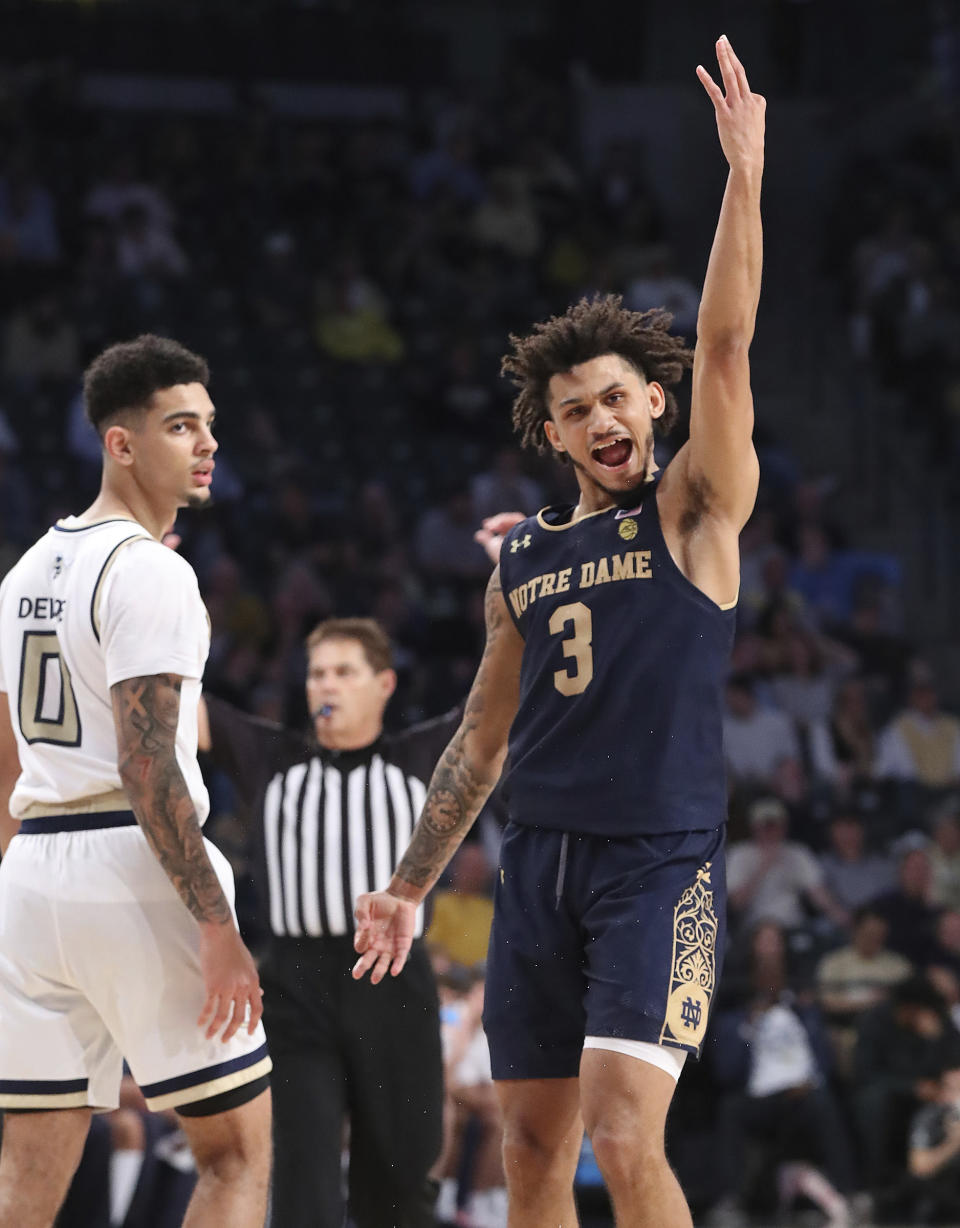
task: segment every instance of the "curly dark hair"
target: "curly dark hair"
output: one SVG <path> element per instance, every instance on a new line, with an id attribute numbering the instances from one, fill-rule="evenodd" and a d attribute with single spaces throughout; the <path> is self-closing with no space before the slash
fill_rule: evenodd
<path id="1" fill-rule="evenodd" d="M 100 434 L 117 415 L 125 411 L 142 411 L 148 409 L 153 395 L 160 390 L 180 384 L 199 383 L 206 387 L 209 381 L 209 371 L 206 361 L 176 341 L 150 334 L 144 334 L 133 340 L 112 345 L 95 358 L 84 373 L 83 386 L 84 403 L 87 417 Z"/>
<path id="2" fill-rule="evenodd" d="M 513 403 L 512 422 L 522 444 L 545 454 L 551 450 L 542 428 L 549 417 L 548 384 L 553 375 L 569 372 L 574 366 L 613 352 L 623 358 L 646 380 L 659 382 L 664 388 L 666 403 L 663 415 L 654 422 L 655 429 L 664 434 L 671 430 L 680 411 L 671 388 L 679 383 L 685 370 L 693 365 L 693 352 L 682 339 L 668 332 L 673 316 L 662 308 L 639 312 L 623 308 L 621 296 L 612 294 L 579 301 L 561 315 L 535 325 L 533 331 L 525 337 L 510 335 L 511 350 L 502 358 L 501 373 L 511 379 L 519 391 Z"/>

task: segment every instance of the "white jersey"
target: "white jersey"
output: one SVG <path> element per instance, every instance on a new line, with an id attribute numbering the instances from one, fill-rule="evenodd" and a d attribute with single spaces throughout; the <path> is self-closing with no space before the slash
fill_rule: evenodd
<path id="1" fill-rule="evenodd" d="M 175 753 L 201 824 L 208 817 L 209 801 L 197 761 L 197 710 L 210 639 L 209 622 L 191 566 L 130 519 L 112 519 L 87 525 L 70 516 L 50 529 L 7 574 L 0 586 L 0 691 L 6 691 L 18 745 L 21 773 L 10 800 L 10 813 L 15 819 L 53 814 L 129 808 L 117 767 L 117 744 L 110 689 L 115 683 L 131 678 L 167 673 L 183 676 Z"/>

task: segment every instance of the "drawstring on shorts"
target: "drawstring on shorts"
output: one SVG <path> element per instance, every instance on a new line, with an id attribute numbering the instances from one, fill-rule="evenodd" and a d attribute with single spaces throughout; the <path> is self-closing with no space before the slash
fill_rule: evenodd
<path id="1" fill-rule="evenodd" d="M 564 833 L 561 842 L 556 885 L 556 896 L 555 907 L 559 910 L 564 884 L 568 851 L 569 833 Z"/>

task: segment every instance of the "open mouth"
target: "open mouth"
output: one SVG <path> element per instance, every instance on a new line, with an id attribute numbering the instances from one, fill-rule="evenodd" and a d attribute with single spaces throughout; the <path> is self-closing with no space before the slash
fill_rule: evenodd
<path id="1" fill-rule="evenodd" d="M 627 438 L 620 438 L 594 448 L 591 452 L 592 459 L 604 467 L 610 469 L 616 469 L 625 465 L 630 461 L 633 451 L 633 445 L 631 440 Z"/>
<path id="2" fill-rule="evenodd" d="M 192 471 L 192 475 L 195 485 L 209 486 L 212 481 L 213 466 L 211 465 Z"/>

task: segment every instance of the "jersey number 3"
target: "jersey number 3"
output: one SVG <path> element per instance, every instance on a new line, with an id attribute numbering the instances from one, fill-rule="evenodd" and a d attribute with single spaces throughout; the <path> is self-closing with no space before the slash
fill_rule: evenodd
<path id="1" fill-rule="evenodd" d="M 558 606 L 551 615 L 548 625 L 551 635 L 560 635 L 572 623 L 572 635 L 567 635 L 562 641 L 564 657 L 573 659 L 575 670 L 559 670 L 554 673 L 554 685 L 561 694 L 568 697 L 582 693 L 591 682 L 594 671 L 592 644 L 592 617 L 590 609 L 581 601 Z"/>
<path id="2" fill-rule="evenodd" d="M 19 723 L 24 739 L 29 743 L 43 742 L 71 746 L 80 746 L 81 732 L 78 710 L 68 668 L 61 655 L 57 634 L 51 631 L 25 631 L 23 641 L 19 688 Z"/>

